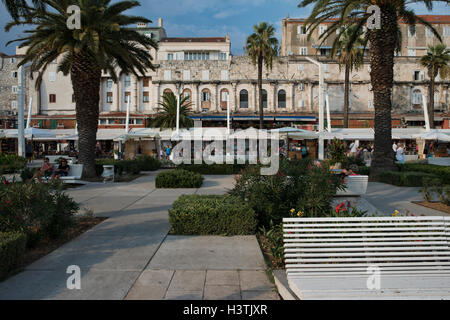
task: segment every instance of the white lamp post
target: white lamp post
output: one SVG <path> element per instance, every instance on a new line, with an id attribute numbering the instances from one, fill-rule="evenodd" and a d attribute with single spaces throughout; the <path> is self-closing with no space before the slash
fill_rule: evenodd
<path id="1" fill-rule="evenodd" d="M 32 102 L 33 98 L 31 96 L 30 98 L 29 106 L 28 110 L 28 114 L 26 126 L 27 129 L 30 128 L 31 117 L 32 109 Z"/>
<path id="2" fill-rule="evenodd" d="M 176 133 L 177 137 L 179 133 L 180 117 L 180 107 L 181 101 L 180 97 L 181 85 L 177 88 L 177 106 L 176 123 Z"/>
<path id="3" fill-rule="evenodd" d="M 324 158 L 324 143 L 323 138 L 320 134 L 320 133 L 324 131 L 324 69 L 323 64 L 309 57 L 305 57 L 306 59 L 319 67 L 319 146 L 318 154 L 319 160 L 323 160 Z"/>
<path id="4" fill-rule="evenodd" d="M 427 102 L 423 93 L 422 95 L 422 105 L 424 110 L 424 114 L 426 130 L 428 133 L 430 130 L 430 125 L 428 111 L 427 106 Z"/>
<path id="5" fill-rule="evenodd" d="M 327 121 L 327 129 L 330 134 L 332 130 L 331 127 L 331 120 L 330 111 L 329 96 L 327 92 L 326 97 L 326 105 Z"/>
<path id="6" fill-rule="evenodd" d="M 226 131 L 228 136 L 230 133 L 230 110 L 229 97 L 229 93 L 226 94 L 227 98 L 227 129 Z"/>
<path id="7" fill-rule="evenodd" d="M 130 109 L 130 102 L 131 98 L 132 97 L 128 96 L 127 106 L 126 115 L 126 120 L 125 133 L 128 134 L 129 129 L 129 125 Z"/>
<path id="8" fill-rule="evenodd" d="M 24 155 L 25 144 L 24 141 L 24 103 L 25 98 L 24 77 L 24 66 L 20 66 L 19 69 L 19 79 L 18 88 L 19 92 L 18 101 L 18 155 L 23 157 Z"/>

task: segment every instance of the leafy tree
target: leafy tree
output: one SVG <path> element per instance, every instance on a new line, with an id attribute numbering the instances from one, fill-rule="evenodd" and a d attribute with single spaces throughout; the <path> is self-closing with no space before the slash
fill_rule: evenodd
<path id="1" fill-rule="evenodd" d="M 257 65 L 258 71 L 258 77 L 257 81 L 259 101 L 260 125 L 260 129 L 263 129 L 263 122 L 264 118 L 263 113 L 262 76 L 263 64 L 270 70 L 272 67 L 273 60 L 278 54 L 278 41 L 275 35 L 275 28 L 266 22 L 262 22 L 259 24 L 253 26 L 255 32 L 247 38 L 245 49 L 248 56 L 250 56 L 254 65 Z"/>
<path id="2" fill-rule="evenodd" d="M 44 73 L 50 64 L 56 62 L 59 70 L 65 75 L 70 75 L 76 103 L 76 118 L 78 126 L 79 146 L 79 162 L 84 165 L 83 170 L 83 177 L 95 177 L 95 150 L 99 113 L 99 96 L 102 73 L 107 74 L 116 82 L 118 72 L 131 73 L 144 76 L 148 69 L 154 70 L 150 48 L 157 48 L 157 43 L 127 26 L 141 22 L 152 22 L 144 17 L 126 15 L 122 12 L 141 5 L 136 1 L 121 1 L 110 5 L 110 0 L 40 0 L 37 5 L 24 7 L 19 13 L 26 10 L 28 14 L 10 23 L 5 27 L 6 31 L 16 25 L 28 25 L 34 28 L 27 30 L 24 37 L 10 42 L 19 41 L 21 47 L 27 48 L 23 59 L 19 65 L 31 63 L 31 72 L 38 72 L 35 85 L 39 87 Z M 67 21 L 71 15 L 67 13 L 67 6 L 76 5 L 81 9 L 81 29 L 70 30 L 67 26 Z"/>
<path id="3" fill-rule="evenodd" d="M 428 114 L 430 126 L 432 128 L 434 128 L 434 103 L 435 81 L 436 76 L 439 74 L 442 79 L 447 78 L 450 74 L 450 68 L 448 64 L 450 60 L 450 50 L 446 48 L 446 44 L 436 44 L 438 45 L 428 47 L 428 51 L 426 55 L 422 56 L 420 61 L 422 65 L 428 69 L 429 85 L 429 93 Z"/>

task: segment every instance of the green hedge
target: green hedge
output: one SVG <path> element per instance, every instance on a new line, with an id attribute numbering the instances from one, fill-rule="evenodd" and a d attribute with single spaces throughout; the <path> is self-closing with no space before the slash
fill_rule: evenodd
<path id="1" fill-rule="evenodd" d="M 181 169 L 171 170 L 162 172 L 157 175 L 155 182 L 157 188 L 200 188 L 203 182 L 203 178 L 201 174 Z"/>
<path id="2" fill-rule="evenodd" d="M 175 234 L 184 235 L 246 235 L 255 234 L 257 223 L 256 214 L 253 209 L 238 198 L 226 195 L 183 195 L 174 202 L 173 208 L 169 210 L 169 218 L 171 225 L 171 232 Z"/>
<path id="3" fill-rule="evenodd" d="M 429 179 L 439 179 L 439 177 L 435 175 L 427 173 L 421 172 L 401 171 L 397 172 L 391 171 L 381 172 L 377 177 L 377 181 L 399 186 L 414 187 L 419 187 L 423 185 L 423 180 L 428 178 Z"/>
<path id="4" fill-rule="evenodd" d="M 142 156 L 138 158 L 133 160 L 122 160 L 106 159 L 96 160 L 96 172 L 99 177 L 103 171 L 103 165 L 114 165 L 115 174 L 121 175 L 125 172 L 132 174 L 138 174 L 142 171 L 154 171 L 159 169 L 161 165 L 160 160 L 156 159 L 149 156 Z"/>
<path id="5" fill-rule="evenodd" d="M 405 164 L 398 166 L 400 167 L 400 171 L 405 171 L 412 172 L 410 171 L 418 172 L 422 172 L 436 175 L 443 179 L 445 181 L 450 181 L 450 167 L 448 166 L 441 166 L 429 164 Z"/>
<path id="6" fill-rule="evenodd" d="M 0 279 L 4 278 L 8 273 L 16 267 L 22 258 L 25 251 L 26 245 L 26 235 L 22 233 L 18 232 L 4 232 L 0 234 Z"/>
<path id="7" fill-rule="evenodd" d="M 213 175 L 228 175 L 237 174 L 248 165 L 244 164 L 213 164 L 209 165 L 204 163 L 202 164 L 188 164 L 190 165 L 183 164 L 179 165 L 178 168 L 195 172 L 202 174 Z"/>
<path id="8" fill-rule="evenodd" d="M 370 174 L 370 167 L 363 166 L 359 166 L 358 169 L 358 174 L 362 175 L 366 175 L 369 176 Z"/>

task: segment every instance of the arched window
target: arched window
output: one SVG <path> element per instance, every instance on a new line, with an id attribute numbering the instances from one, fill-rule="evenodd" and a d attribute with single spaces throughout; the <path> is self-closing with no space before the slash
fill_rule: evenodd
<path id="1" fill-rule="evenodd" d="M 285 90 L 282 89 L 278 91 L 278 107 L 281 108 L 286 108 L 286 94 Z"/>
<path id="2" fill-rule="evenodd" d="M 190 102 L 191 102 L 191 100 L 192 94 L 190 89 L 184 89 L 182 95 L 183 98 L 188 97 L 187 101 Z"/>
<path id="3" fill-rule="evenodd" d="M 202 92 L 202 96 L 201 98 L 202 102 L 208 102 L 210 101 L 210 97 L 211 97 L 209 89 L 203 89 Z"/>
<path id="4" fill-rule="evenodd" d="M 166 88 L 163 92 L 163 95 L 168 95 L 173 94 L 172 90 L 171 90 L 167 88 L 167 90 Z"/>
<path id="5" fill-rule="evenodd" d="M 201 91 L 201 106 L 202 110 L 206 109 L 210 109 L 211 105 L 211 94 L 209 89 L 206 88 Z"/>
<path id="6" fill-rule="evenodd" d="M 227 104 L 228 100 L 227 98 L 228 98 L 229 93 L 227 89 L 222 89 L 220 92 L 220 105 L 222 109 L 226 110 L 228 106 Z"/>
<path id="7" fill-rule="evenodd" d="M 244 89 L 240 91 L 240 108 L 248 108 L 248 91 Z"/>
<path id="8" fill-rule="evenodd" d="M 416 89 L 413 91 L 412 98 L 412 104 L 414 105 L 418 105 L 422 104 L 422 91 L 421 93 L 420 89 Z"/>
<path id="9" fill-rule="evenodd" d="M 267 108 L 267 91 L 264 89 L 262 89 L 262 100 L 263 108 Z"/>

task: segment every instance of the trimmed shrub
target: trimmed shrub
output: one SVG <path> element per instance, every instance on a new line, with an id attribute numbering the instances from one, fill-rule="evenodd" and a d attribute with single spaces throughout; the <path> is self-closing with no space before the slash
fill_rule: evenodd
<path id="1" fill-rule="evenodd" d="M 181 169 L 171 170 L 162 172 L 157 175 L 155 182 L 157 188 L 200 188 L 203 182 L 203 178 L 201 174 Z"/>
<path id="2" fill-rule="evenodd" d="M 421 172 L 416 172 L 402 171 L 398 172 L 392 171 L 386 171 L 381 173 L 376 177 L 377 181 L 399 186 L 414 187 L 419 187 L 423 186 L 424 179 L 439 179 L 439 177 L 435 175 L 427 173 Z"/>
<path id="3" fill-rule="evenodd" d="M 161 166 L 161 162 L 157 159 L 149 156 L 148 155 L 144 155 L 136 159 L 136 160 L 139 164 L 141 171 L 154 171 L 158 170 Z"/>
<path id="4" fill-rule="evenodd" d="M 173 208 L 169 210 L 169 220 L 171 224 L 171 232 L 175 234 L 184 235 L 246 235 L 255 234 L 257 223 L 256 215 L 253 209 L 238 198 L 226 195 L 183 195 L 174 202 Z"/>
<path id="5" fill-rule="evenodd" d="M 358 166 L 358 174 L 362 175 L 366 175 L 369 176 L 370 174 L 370 167 L 362 166 Z"/>
<path id="6" fill-rule="evenodd" d="M 0 279 L 4 278 L 7 274 L 15 268 L 21 260 L 25 251 L 26 245 L 26 235 L 22 233 L 18 232 L 0 232 Z"/>
<path id="7" fill-rule="evenodd" d="M 450 181 L 450 167 L 448 166 L 441 166 L 429 164 L 410 164 L 406 163 L 408 164 L 399 165 L 400 169 L 400 171 L 404 171 L 411 172 L 411 171 L 418 172 L 422 172 L 426 173 L 433 174 L 440 177 L 444 181 Z"/>
<path id="8" fill-rule="evenodd" d="M 114 170 L 116 175 L 121 175 L 125 172 L 132 174 L 138 174 L 142 171 L 154 171 L 160 168 L 161 164 L 159 160 L 145 155 L 138 158 L 131 160 L 122 160 L 106 159 L 96 160 L 96 172 L 97 176 L 101 175 L 103 171 L 103 165 L 114 165 Z"/>
<path id="9" fill-rule="evenodd" d="M 178 168 L 207 175 L 226 175 L 237 174 L 247 166 L 246 164 L 213 164 L 209 165 L 204 163 L 200 164 L 188 164 L 190 165 L 183 164 L 179 165 Z"/>

